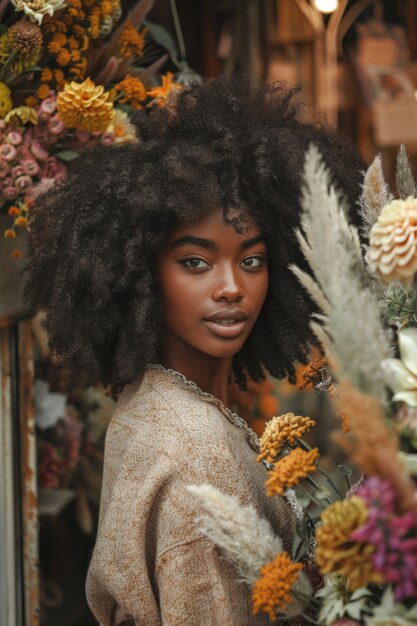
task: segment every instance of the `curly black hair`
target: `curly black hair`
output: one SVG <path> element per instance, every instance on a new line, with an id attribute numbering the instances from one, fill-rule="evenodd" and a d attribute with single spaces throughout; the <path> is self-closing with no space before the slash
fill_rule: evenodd
<path id="1" fill-rule="evenodd" d="M 77 159 L 64 186 L 55 187 L 39 196 L 32 209 L 24 294 L 30 309 L 46 311 L 46 327 L 52 351 L 66 360 L 75 378 L 85 384 L 110 384 L 115 395 L 144 370 L 147 364 L 159 360 L 163 315 L 155 268 L 158 253 L 168 233 L 177 223 L 185 223 L 203 216 L 215 207 L 223 207 L 226 220 L 229 209 L 239 207 L 249 211 L 265 235 L 269 254 L 270 284 L 264 307 L 243 349 L 234 357 L 233 370 L 236 381 L 244 387 L 246 374 L 255 380 L 263 379 L 265 370 L 275 377 L 295 379 L 294 362 L 306 362 L 314 339 L 308 326 L 313 304 L 288 267 L 293 262 L 307 270 L 294 233 L 300 222 L 300 195 L 305 153 L 310 143 L 314 141 L 329 165 L 335 181 L 353 207 L 359 194 L 363 162 L 354 149 L 328 130 L 300 120 L 302 109 L 293 97 L 296 90 L 279 85 L 255 88 L 247 78 L 217 78 L 178 92 L 174 105 L 148 113 L 137 112 L 133 118 L 139 139 L 137 144 L 100 148 Z"/>

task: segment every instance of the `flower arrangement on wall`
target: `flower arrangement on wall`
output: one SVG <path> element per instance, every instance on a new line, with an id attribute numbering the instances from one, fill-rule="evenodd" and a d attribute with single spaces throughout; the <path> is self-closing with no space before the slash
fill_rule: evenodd
<path id="1" fill-rule="evenodd" d="M 302 229 L 298 234 L 299 242 L 311 269 L 309 274 L 295 267 L 291 268 L 320 308 L 310 323 L 322 346 L 325 358 L 314 358 L 305 373 L 305 384 L 312 383 L 316 390 L 327 393 L 343 423 L 335 428 L 334 438 L 362 473 L 359 480 L 352 480 L 352 470 L 344 464 L 330 470 L 321 466 L 319 449 L 311 447 L 303 438 L 316 424 L 308 417 L 291 413 L 275 416 L 268 422 L 260 441 L 258 460 L 269 469 L 265 487 L 268 497 L 285 496 L 297 519 L 297 536 L 290 554 L 283 551 L 280 539 L 256 512 L 209 485 L 188 487 L 206 509 L 202 528 L 236 567 L 242 580 L 252 586 L 253 614 L 265 612 L 272 621 L 298 616 L 305 623 L 329 626 L 417 626 L 417 191 L 405 149 L 402 145 L 397 160 L 397 189 L 400 197 L 395 200 L 384 180 L 380 156 L 375 159 L 365 175 L 359 209 L 363 224 L 363 238 L 346 220 L 343 202 L 317 149 L 312 145 L 306 155 Z"/>
<path id="2" fill-rule="evenodd" d="M 161 70 L 170 61 L 173 68 L 181 71 L 185 67 L 175 58 L 175 48 L 168 34 L 159 27 L 144 20 L 154 1 L 124 2 L 117 0 L 1 0 L 0 5 L 0 212 L 10 215 L 10 224 L 3 234 L 7 239 L 14 240 L 18 229 L 27 227 L 30 208 L 41 180 L 65 178 L 68 166 L 80 153 L 93 148 L 98 144 L 109 145 L 135 141 L 135 134 L 128 114 L 137 109 L 149 110 L 153 106 L 164 106 L 170 93 L 180 87 L 170 70 L 161 75 Z M 21 250 L 13 250 L 13 256 L 21 256 Z"/>

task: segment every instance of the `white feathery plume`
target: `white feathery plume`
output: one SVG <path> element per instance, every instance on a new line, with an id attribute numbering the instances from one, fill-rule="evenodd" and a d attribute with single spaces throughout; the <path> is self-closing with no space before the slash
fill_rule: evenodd
<path id="1" fill-rule="evenodd" d="M 302 284 L 321 308 L 323 315 L 315 315 L 318 322 L 312 321 L 312 328 L 321 343 L 330 362 L 337 363 L 339 376 L 348 377 L 356 388 L 366 393 L 373 394 L 385 404 L 386 392 L 380 363 L 390 354 L 389 343 L 381 321 L 378 303 L 370 284 L 370 280 L 363 263 L 359 238 L 357 230 L 347 222 L 339 194 L 331 184 L 330 175 L 316 147 L 311 145 L 306 155 L 305 170 L 305 182 L 302 195 L 303 214 L 301 223 L 303 234 L 297 233 L 301 248 L 314 274 L 315 282 L 299 268 L 291 267 Z"/>
<path id="2" fill-rule="evenodd" d="M 377 155 L 365 173 L 364 180 L 362 184 L 362 192 L 359 201 L 359 213 L 363 221 L 362 231 L 365 237 L 368 237 L 370 230 L 377 219 L 383 207 L 391 202 L 394 198 L 384 178 L 382 166 L 382 159 L 381 155 Z"/>
<path id="3" fill-rule="evenodd" d="M 410 163 L 406 149 L 404 144 L 401 144 L 397 157 L 396 168 L 396 181 L 397 189 L 401 199 L 405 199 L 410 196 L 416 196 L 417 190 L 416 183 L 413 176 Z"/>
<path id="4" fill-rule="evenodd" d="M 237 498 L 223 493 L 209 483 L 201 485 L 190 485 L 186 487 L 197 499 L 207 512 L 198 519 L 202 525 L 201 530 L 209 539 L 221 549 L 226 559 L 235 566 L 241 581 L 253 585 L 260 576 L 260 568 L 274 560 L 277 554 L 283 550 L 282 540 L 274 534 L 268 521 L 260 517 L 253 506 L 241 506 Z M 294 586 L 294 590 L 302 593 L 303 597 L 312 595 L 310 583 L 304 573 L 300 572 L 298 579 Z M 292 602 L 285 612 L 286 617 L 300 615 L 306 606 L 294 597 Z"/>

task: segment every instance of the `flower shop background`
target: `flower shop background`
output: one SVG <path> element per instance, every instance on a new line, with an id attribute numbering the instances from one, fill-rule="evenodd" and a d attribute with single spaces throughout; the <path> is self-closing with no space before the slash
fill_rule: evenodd
<path id="1" fill-rule="evenodd" d="M 43 179 L 62 177 L 76 155 L 97 145 L 134 140 L 128 117 L 130 110 L 162 106 L 172 91 L 203 76 L 241 70 L 262 81 L 280 80 L 302 84 L 301 99 L 320 108 L 320 115 L 351 137 L 368 161 L 381 150 L 387 180 L 394 184 L 396 155 L 400 142 L 407 143 L 413 169 L 417 147 L 416 91 L 417 83 L 417 2 L 340 2 L 335 13 L 326 15 L 304 0 L 205 0 L 194 4 L 184 0 L 131 1 L 57 0 L 46 1 L 2 0 L 0 35 L 0 229 L 0 325 L 1 405 L 0 499 L 2 510 L 0 529 L 0 623 L 9 626 L 40 623 L 55 626 L 93 624 L 84 599 L 84 580 L 97 522 L 105 430 L 112 413 L 113 403 L 103 389 L 79 390 L 68 386 L 65 367 L 54 362 L 49 353 L 40 318 L 28 319 L 22 304 L 18 271 L 24 264 L 24 238 L 32 199 Z M 320 362 L 308 370 L 300 366 L 296 386 L 272 380 L 250 387 L 247 393 L 233 391 L 234 406 L 260 435 L 268 418 L 289 412 L 318 418 L 318 425 L 308 442 L 320 447 L 324 466 L 334 467 L 338 458 L 328 436 L 334 423 L 328 398 L 311 391 L 323 375 Z M 381 49 L 390 51 L 381 60 Z"/>

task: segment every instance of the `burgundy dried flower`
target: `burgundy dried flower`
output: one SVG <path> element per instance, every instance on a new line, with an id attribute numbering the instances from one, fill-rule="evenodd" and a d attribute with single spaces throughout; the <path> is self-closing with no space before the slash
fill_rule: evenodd
<path id="1" fill-rule="evenodd" d="M 393 584 L 395 600 L 400 601 L 417 595 L 417 538 L 415 530 L 413 514 L 410 510 L 399 515 L 396 511 L 398 504 L 396 494 L 391 484 L 386 480 L 377 477 L 373 477 L 366 480 L 357 491 L 356 495 L 364 501 L 368 509 L 369 513 L 366 523 L 360 528 L 352 533 L 351 538 L 355 541 L 362 542 L 373 546 L 375 550 L 371 557 L 375 571 L 380 573 L 386 582 Z"/>

